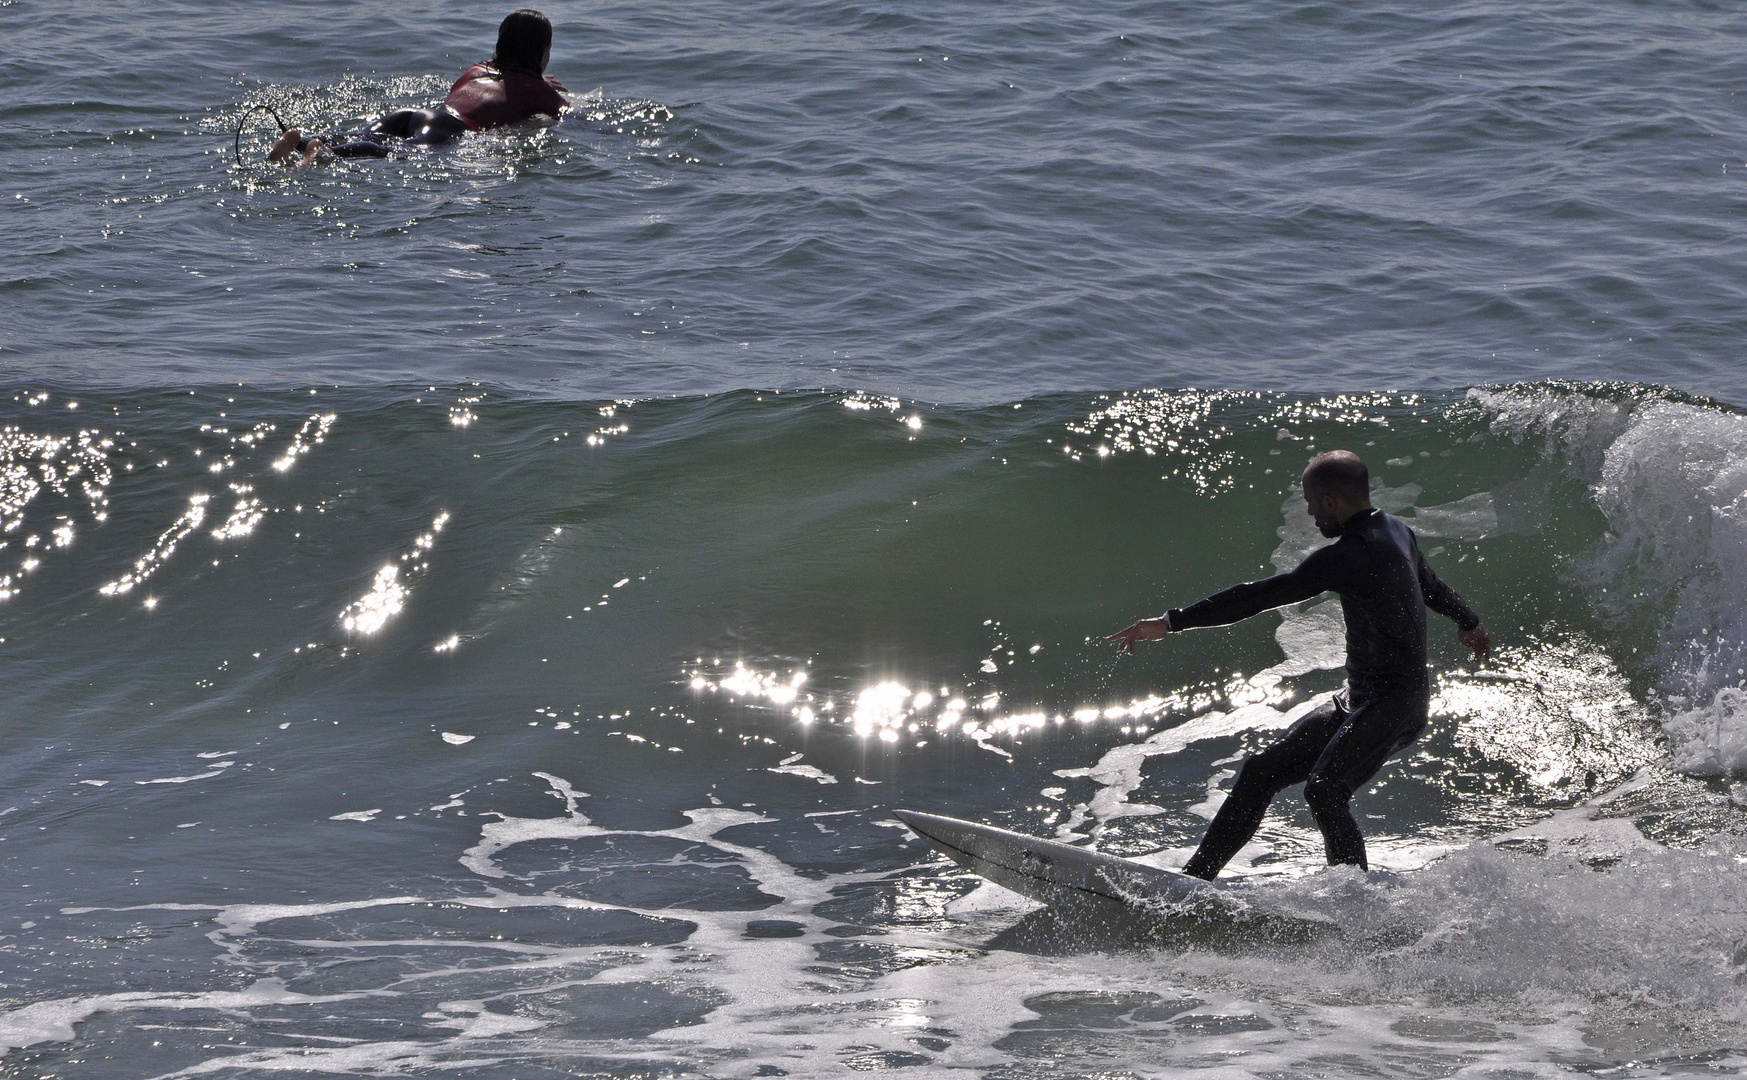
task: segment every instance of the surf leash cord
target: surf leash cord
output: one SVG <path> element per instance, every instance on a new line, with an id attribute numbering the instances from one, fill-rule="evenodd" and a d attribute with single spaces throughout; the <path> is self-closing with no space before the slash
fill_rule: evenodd
<path id="1" fill-rule="evenodd" d="M 267 102 L 258 102 L 245 104 L 237 126 L 233 143 L 233 151 L 237 165 L 241 167 L 240 139 L 249 118 L 255 111 L 264 110 L 270 113 L 278 125 L 281 134 L 290 129 L 273 103 Z"/>

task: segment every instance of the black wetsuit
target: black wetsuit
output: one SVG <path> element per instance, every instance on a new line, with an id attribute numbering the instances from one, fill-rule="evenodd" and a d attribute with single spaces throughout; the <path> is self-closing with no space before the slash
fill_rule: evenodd
<path id="1" fill-rule="evenodd" d="M 466 122 L 447 107 L 440 105 L 424 109 L 405 109 L 392 112 L 382 117 L 365 130 L 331 135 L 312 136 L 300 141 L 299 150 L 305 150 L 312 138 L 320 138 L 327 149 L 337 157 L 388 157 L 396 143 L 412 145 L 433 145 L 442 143 L 470 130 Z"/>
<path id="2" fill-rule="evenodd" d="M 1481 622 L 1458 595 L 1432 571 L 1405 523 L 1374 508 L 1348 518 L 1337 541 L 1313 553 L 1295 569 L 1260 581 L 1240 584 L 1166 615 L 1172 631 L 1227 624 L 1331 590 L 1339 594 L 1346 623 L 1348 688 L 1328 703 L 1299 719 L 1277 743 L 1248 758 L 1185 873 L 1210 879 L 1254 836 L 1273 797 L 1285 787 L 1304 781 L 1305 798 L 1323 834 L 1329 864 L 1367 865 L 1363 840 L 1347 804 L 1391 755 L 1413 742 L 1426 726 L 1429 700 L 1425 611 L 1429 607 L 1470 631 Z"/>

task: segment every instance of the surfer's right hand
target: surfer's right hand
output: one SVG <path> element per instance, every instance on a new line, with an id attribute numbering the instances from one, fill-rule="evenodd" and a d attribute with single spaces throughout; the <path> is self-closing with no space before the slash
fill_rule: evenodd
<path id="1" fill-rule="evenodd" d="M 1162 617 L 1139 620 L 1115 634 L 1109 635 L 1104 640 L 1117 644 L 1120 651 L 1133 653 L 1136 642 L 1161 639 L 1170 632 L 1167 620 Z"/>
<path id="2" fill-rule="evenodd" d="M 1458 632 L 1458 639 L 1465 646 L 1473 650 L 1476 663 L 1484 662 L 1490 654 L 1492 647 L 1492 641 L 1489 631 L 1482 625 L 1478 625 L 1470 630 Z"/>

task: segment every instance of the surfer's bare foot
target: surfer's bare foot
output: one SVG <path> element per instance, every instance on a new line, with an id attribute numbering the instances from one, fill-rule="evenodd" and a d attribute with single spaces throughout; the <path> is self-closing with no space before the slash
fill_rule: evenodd
<path id="1" fill-rule="evenodd" d="M 309 140 L 303 159 L 297 163 L 299 167 L 314 164 L 324 163 L 332 159 L 332 155 L 320 138 Z"/>
<path id="2" fill-rule="evenodd" d="M 302 139 L 299 129 L 291 128 L 284 132 L 269 153 L 268 157 L 271 162 L 278 163 L 283 163 L 296 152 Z"/>

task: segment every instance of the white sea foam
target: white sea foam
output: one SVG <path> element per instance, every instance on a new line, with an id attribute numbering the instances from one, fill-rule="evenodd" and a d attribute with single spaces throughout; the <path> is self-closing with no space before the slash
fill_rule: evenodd
<path id="1" fill-rule="evenodd" d="M 1584 484 L 1609 525 L 1606 537 L 1579 563 L 1587 600 L 1604 619 L 1624 634 L 1654 633 L 1656 645 L 1650 661 L 1663 696 L 1661 719 L 1675 768 L 1699 775 L 1747 771 L 1747 713 L 1741 709 L 1741 690 L 1747 671 L 1747 416 L 1695 403 L 1651 395 L 1607 397 L 1595 392 L 1556 387 L 1514 387 L 1471 391 L 1470 399 L 1484 410 L 1494 433 L 1518 440 L 1541 438 L 1550 461 Z"/>
<path id="2" fill-rule="evenodd" d="M 813 780 L 821 784 L 838 784 L 837 777 L 811 765 L 796 763 L 802 755 L 793 755 L 777 766 L 766 768 L 768 772 L 795 776 Z"/>
<path id="3" fill-rule="evenodd" d="M 1746 875 L 1737 848 L 1715 843 L 1690 852 L 1649 843 L 1623 820 L 1583 816 L 1568 822 L 1549 822 L 1536 833 L 1553 832 L 1560 840 L 1545 856 L 1506 853 L 1488 844 L 1475 844 L 1412 874 L 1377 880 L 1355 871 L 1333 869 L 1268 888 L 1266 907 L 1332 919 L 1342 928 L 1340 940 L 1313 947 L 1306 956 L 1323 986 L 1420 995 L 1437 1004 L 1512 1003 L 1555 1009 L 1562 1002 L 1697 1010 L 1733 1024 L 1747 1019 L 1739 994 L 1742 931 L 1747 927 Z M 1611 868 L 1602 873 L 1584 853 L 1608 850 Z M 1234 966 L 1239 978 L 1261 978 L 1263 973 L 1241 959 Z M 1232 975 L 1231 958 L 1222 956 L 1216 966 Z"/>
<path id="4" fill-rule="evenodd" d="M 237 763 L 231 761 L 215 761 L 210 767 L 211 771 L 204 773 L 134 781 L 138 785 L 181 784 L 218 777 L 226 774 L 224 770 Z"/>
<path id="5" fill-rule="evenodd" d="M 1680 771 L 1699 776 L 1747 773 L 1747 691 L 1739 687 L 1724 687 L 1716 690 L 1710 702 L 1693 707 L 1676 710 L 1662 721 L 1670 740 L 1672 765 Z"/>
<path id="6" fill-rule="evenodd" d="M 168 994 L 137 992 L 40 1001 L 0 1014 L 0 1053 L 50 1041 L 68 1041 L 75 1037 L 74 1025 L 99 1013 L 126 1010 L 242 1010 L 271 1005 L 320 1005 L 355 999 L 363 994 L 312 996 L 288 992 L 280 980 L 272 978 L 257 981 L 245 990 Z"/>
<path id="7" fill-rule="evenodd" d="M 1652 845 L 1613 812 L 1620 799 L 1655 785 L 1649 772 L 1607 796 L 1522 834 L 1550 847 L 1541 857 L 1475 845 L 1413 874 L 1394 877 L 1334 869 L 1246 892 L 1256 914 L 1339 922 L 1341 934 L 1234 949 L 1188 922 L 1159 924 L 1170 947 L 1097 949 L 1057 932 L 1066 948 L 991 948 L 989 939 L 1049 915 L 987 883 L 967 893 L 941 887 L 958 874 L 937 861 L 896 874 L 803 874 L 760 848 L 724 838 L 726 830 L 771 819 L 723 807 L 688 811 L 689 825 L 647 831 L 602 829 L 576 811 L 583 794 L 557 774 L 537 773 L 565 808 L 560 817 L 489 822 L 466 862 L 495 881 L 509 875 L 498 862 L 518 843 L 596 837 L 628 853 L 635 838 L 677 838 L 729 856 L 777 903 L 758 911 L 650 910 L 553 893 L 519 891 L 439 897 L 394 896 L 316 904 L 146 905 L 131 911 L 210 913 L 213 940 L 242 971 L 271 971 L 244 990 L 90 995 L 38 1002 L 0 1015 L 0 1045 L 21 1046 L 76 1039 L 78 1022 L 100 1013 L 224 1011 L 232 1024 L 270 1024 L 276 1038 L 212 1051 L 167 1075 L 198 1076 L 236 1071 L 349 1075 L 497 1074 L 566 1054 L 634 1070 L 681 1065 L 722 1077 L 843 1075 L 846 1071 L 907 1066 L 917 1075 L 1052 1062 L 1052 1074 L 1267 1076 L 1315 1068 L 1353 1074 L 1387 1074 L 1409 1060 L 1433 1075 L 1536 1076 L 1614 1061 L 1595 1044 L 1678 1037 L 1681 1023 L 1706 1031 L 1699 1045 L 1727 1042 L 1726 1026 L 1740 1022 L 1738 943 L 1747 920 L 1744 853 L 1720 844 L 1685 852 Z M 591 946 L 521 940 L 484 920 L 545 910 L 681 918 L 693 927 L 682 944 Z M 886 891 L 877 938 L 832 938 L 821 905 L 863 886 Z M 418 1037 L 356 1038 L 335 1010 L 302 1009 L 359 999 L 389 1017 L 422 1000 Z M 686 1007 L 616 1034 L 607 1002 L 658 1003 L 665 994 Z M 347 992 L 291 990 L 292 980 L 368 972 L 387 947 L 394 965 Z M 747 937 L 748 918 L 788 920 L 798 937 Z M 1621 861 L 1599 874 L 1589 860 L 1600 853 Z M 96 909 L 62 909 L 61 918 L 100 914 Z"/>

